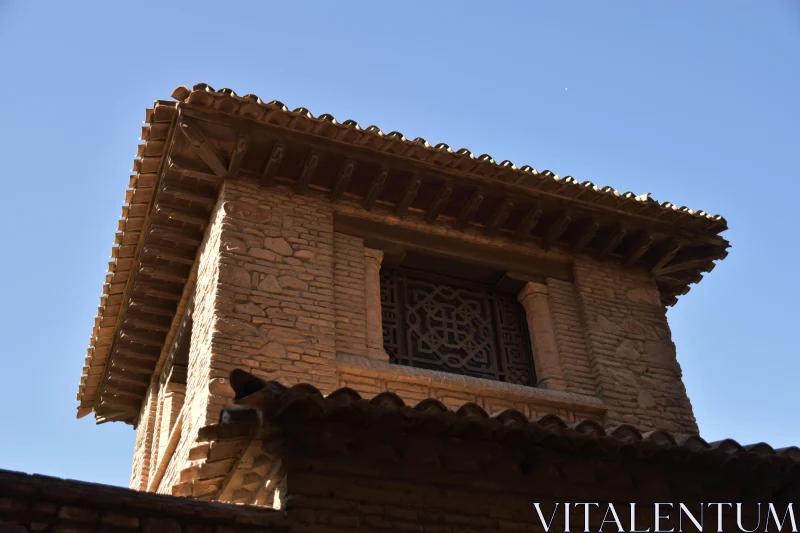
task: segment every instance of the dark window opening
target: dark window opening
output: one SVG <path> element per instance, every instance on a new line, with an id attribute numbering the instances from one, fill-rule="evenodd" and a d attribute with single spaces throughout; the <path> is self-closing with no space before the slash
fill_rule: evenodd
<path id="1" fill-rule="evenodd" d="M 497 282 L 489 276 L 482 275 L 480 280 L 442 275 L 442 268 L 423 270 L 404 266 L 381 269 L 381 294 L 384 346 L 392 363 L 524 385 L 533 386 L 536 382 L 524 309 L 516 300 L 516 294 L 499 291 Z"/>

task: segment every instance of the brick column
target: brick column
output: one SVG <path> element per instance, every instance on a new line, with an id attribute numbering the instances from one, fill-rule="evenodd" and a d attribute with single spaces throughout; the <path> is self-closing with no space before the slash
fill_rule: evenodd
<path id="1" fill-rule="evenodd" d="M 380 269 L 384 254 L 380 250 L 365 248 L 365 288 L 367 339 L 367 351 L 370 358 L 388 361 L 388 356 L 383 347 L 383 338 L 380 291 Z"/>
<path id="2" fill-rule="evenodd" d="M 525 309 L 534 355 L 534 363 L 537 376 L 537 386 L 554 390 L 566 390 L 559 357 L 552 318 L 550 312 L 546 286 L 538 283 L 528 282 L 518 294 L 518 300 Z"/>

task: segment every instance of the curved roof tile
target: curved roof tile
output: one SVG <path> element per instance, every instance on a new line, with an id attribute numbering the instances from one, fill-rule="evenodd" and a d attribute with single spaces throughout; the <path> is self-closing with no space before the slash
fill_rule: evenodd
<path id="1" fill-rule="evenodd" d="M 446 430 L 454 431 L 462 438 L 483 438 L 492 434 L 502 438 L 511 433 L 552 435 L 567 439 L 588 439 L 619 445 L 640 447 L 644 450 L 663 449 L 677 449 L 696 454 L 710 454 L 717 456 L 761 460 L 772 458 L 800 463 L 800 447 L 791 447 L 777 450 L 765 443 L 742 446 L 734 440 L 728 439 L 710 444 L 697 435 L 675 435 L 659 429 L 643 432 L 629 424 L 608 428 L 593 420 L 584 420 L 569 425 L 557 415 L 551 414 L 529 419 L 517 409 L 505 409 L 491 415 L 475 403 L 469 402 L 452 411 L 436 399 L 427 398 L 410 407 L 395 393 L 383 392 L 368 400 L 349 388 L 341 388 L 324 397 L 312 392 L 316 388 L 309 386 L 297 385 L 284 391 L 285 398 L 273 400 L 285 407 L 274 415 L 275 419 L 296 421 L 305 417 L 315 418 L 338 415 L 343 407 L 352 409 L 352 413 L 373 420 L 401 423 L 406 420 L 416 427 L 423 427 L 432 434 L 440 434 Z M 268 386 L 271 382 L 265 382 L 264 390 L 277 391 L 282 389 Z"/>
<path id="2" fill-rule="evenodd" d="M 505 160 L 499 163 L 489 154 L 476 155 L 471 150 L 464 148 L 454 151 L 445 143 L 432 144 L 420 137 L 410 140 L 400 132 L 394 131 L 386 134 L 377 126 L 371 125 L 364 129 L 354 120 L 349 119 L 339 123 L 331 114 L 324 114 L 315 118 L 309 110 L 303 107 L 290 111 L 282 102 L 275 100 L 268 103 L 253 95 L 241 97 L 229 89 L 215 90 L 207 84 L 199 83 L 190 88 L 181 85 L 173 91 L 172 96 L 178 101 L 206 106 L 211 106 L 218 110 L 234 114 L 246 115 L 250 118 L 286 125 L 295 119 L 324 123 L 362 132 L 384 142 L 378 145 L 366 139 L 362 140 L 378 149 L 388 149 L 395 143 L 419 148 L 432 153 L 443 153 L 473 161 L 481 165 L 489 165 L 497 170 L 533 173 L 542 178 L 547 178 L 559 183 L 565 183 L 571 186 L 587 189 L 601 195 L 610 195 L 634 206 L 644 203 L 654 203 L 664 210 L 677 211 L 693 218 L 703 219 L 723 225 L 725 230 L 728 224 L 722 216 L 711 214 L 701 210 L 696 211 L 684 206 L 679 208 L 669 202 L 658 203 L 650 197 L 650 193 L 640 195 L 630 192 L 623 193 L 609 186 L 600 187 L 589 181 L 579 182 L 571 176 L 561 179 L 555 174 L 547 170 L 540 173 L 528 165 L 519 167 L 509 160 Z M 257 105 L 262 108 L 262 117 L 257 117 L 250 111 L 245 112 L 243 108 L 246 104 Z M 282 119 L 274 117 L 275 112 L 290 115 Z"/>

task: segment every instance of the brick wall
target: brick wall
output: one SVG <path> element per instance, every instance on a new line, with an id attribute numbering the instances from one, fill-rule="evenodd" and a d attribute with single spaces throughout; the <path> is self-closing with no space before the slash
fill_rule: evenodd
<path id="1" fill-rule="evenodd" d="M 189 453 L 200 427 L 216 422 L 220 408 L 232 400 L 226 380 L 232 368 L 245 368 L 264 379 L 274 379 L 290 384 L 309 381 L 325 393 L 346 385 L 368 395 L 389 389 L 411 403 L 433 396 L 453 408 L 471 400 L 491 412 L 511 406 L 532 416 L 553 412 L 567 420 L 594 418 L 611 425 L 630 423 L 643 428 L 658 427 L 676 432 L 698 431 L 682 381 L 663 306 L 648 274 L 579 256 L 574 261 L 574 281 L 546 278 L 547 300 L 565 385 L 565 392 L 510 386 L 438 372 L 398 367 L 367 357 L 367 308 L 364 296 L 365 272 L 365 243 L 361 238 L 334 231 L 334 206 L 324 197 L 313 194 L 298 195 L 284 185 L 266 189 L 249 179 L 226 179 L 199 255 L 185 411 L 178 444 L 158 488 L 167 493 L 190 462 Z M 385 222 L 479 245 L 523 252 L 524 248 L 502 237 L 478 236 L 392 217 Z M 154 405 L 141 418 L 131 486 L 145 487 L 149 461 Z M 548 260 L 569 260 L 562 250 L 547 253 Z M 352 206 L 338 204 L 335 210 L 354 211 Z M 529 251 L 533 263 L 541 252 Z M 374 213 L 367 216 L 379 221 L 384 216 Z"/>
<path id="2" fill-rule="evenodd" d="M 579 304 L 573 283 L 555 279 L 549 277 L 546 282 L 551 313 L 559 356 L 564 376 L 567 391 L 593 396 L 597 393 L 597 381 L 593 371 L 586 347 L 585 333 L 580 319 Z"/>
<path id="3" fill-rule="evenodd" d="M 365 271 L 365 249 L 363 239 L 335 232 L 334 237 L 334 255 L 335 259 L 334 278 L 336 329 L 336 352 L 367 357 L 366 311 L 364 293 Z"/>
<path id="4" fill-rule="evenodd" d="M 332 208 L 329 202 L 319 198 L 294 195 L 287 190 L 269 188 L 269 195 L 253 181 L 229 180 L 223 192 L 222 205 L 224 216 L 222 222 L 219 281 L 216 301 L 219 320 L 214 337 L 211 359 L 212 377 L 226 377 L 233 368 L 244 366 L 261 377 L 292 383 L 311 381 L 321 389 L 330 390 L 335 386 L 334 361 L 337 338 L 334 278 L 334 238 L 332 224 Z M 216 418 L 221 403 L 209 411 L 209 418 Z"/>
<path id="5" fill-rule="evenodd" d="M 666 316 L 666 310 L 659 300 L 659 295 L 654 282 L 646 272 L 623 268 L 612 263 L 601 263 L 585 258 L 575 258 L 575 282 L 583 328 L 586 335 L 586 346 L 598 383 L 598 393 L 608 408 L 608 424 L 629 423 L 642 428 L 659 428 L 674 432 L 697 433 L 697 427 L 690 402 L 687 396 Z"/>
<path id="6" fill-rule="evenodd" d="M 137 434 L 134 449 L 134 454 L 130 484 L 131 489 L 146 490 L 151 466 L 150 462 L 153 439 L 153 426 L 155 421 L 157 409 L 157 398 L 158 384 L 155 380 L 149 387 L 143 404 L 143 408 L 137 428 Z"/>

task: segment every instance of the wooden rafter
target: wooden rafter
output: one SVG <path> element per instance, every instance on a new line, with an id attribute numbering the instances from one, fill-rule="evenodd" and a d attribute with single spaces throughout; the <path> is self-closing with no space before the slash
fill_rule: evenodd
<path id="1" fill-rule="evenodd" d="M 492 216 L 486 228 L 486 232 L 488 235 L 492 235 L 496 234 L 506 221 L 510 215 L 514 205 L 513 200 L 506 198 L 503 201 Z"/>
<path id="2" fill-rule="evenodd" d="M 400 218 L 405 217 L 411 204 L 418 193 L 422 180 L 418 175 L 412 175 L 407 184 L 403 192 L 403 195 L 400 201 L 397 205 L 395 213 Z"/>
<path id="3" fill-rule="evenodd" d="M 375 203 L 381 190 L 383 187 L 388 177 L 388 168 L 382 167 L 375 175 L 371 183 L 363 202 L 363 208 L 367 210 L 371 210 Z"/>
<path id="4" fill-rule="evenodd" d="M 242 134 L 238 135 L 226 174 L 226 177 L 234 177 L 238 174 L 242 160 L 246 152 L 249 142 L 249 137 L 245 135 Z"/>
<path id="5" fill-rule="evenodd" d="M 189 141 L 192 148 L 217 176 L 222 177 L 226 175 L 229 169 L 225 166 L 212 144 L 206 138 L 202 132 L 192 124 L 184 122 L 180 126 L 180 130 Z"/>
<path id="6" fill-rule="evenodd" d="M 452 182 L 444 182 L 429 206 L 425 214 L 425 219 L 426 223 L 433 223 L 439 216 L 449 201 L 453 190 L 453 186 Z"/>
<path id="7" fill-rule="evenodd" d="M 219 182 L 220 177 L 214 174 L 209 173 L 201 169 L 193 168 L 191 164 L 185 161 L 178 160 L 170 156 L 167 161 L 167 168 L 169 171 L 184 175 L 203 181 L 215 184 Z"/>
<path id="8" fill-rule="evenodd" d="M 276 142 L 271 152 L 268 160 L 261 174 L 260 182 L 262 186 L 269 186 L 276 175 L 279 167 L 284 157 L 286 149 L 285 145 L 279 142 Z"/>
<path id="9" fill-rule="evenodd" d="M 557 217 L 547 230 L 542 245 L 543 249 L 547 250 L 564 234 L 572 220 L 572 217 L 566 213 L 562 213 L 558 218 Z"/>
<path id="10" fill-rule="evenodd" d="M 651 247 L 654 241 L 653 236 L 648 232 L 641 232 L 635 239 L 630 248 L 624 255 L 623 260 L 624 265 L 629 266 L 637 262 Z"/>
<path id="11" fill-rule="evenodd" d="M 659 251 L 656 259 L 651 268 L 651 273 L 657 272 L 667 264 L 677 253 L 681 247 L 677 240 L 671 239 L 663 245 Z"/>
<path id="12" fill-rule="evenodd" d="M 167 184 L 162 187 L 162 192 L 172 196 L 175 198 L 199 204 L 204 206 L 210 210 L 216 202 L 216 198 L 196 192 L 176 185 Z"/>
<path id="13" fill-rule="evenodd" d="M 528 236 L 533 229 L 538 223 L 544 211 L 538 206 L 533 206 L 528 212 L 516 230 L 514 236 L 516 240 L 521 240 Z"/>
<path id="14" fill-rule="evenodd" d="M 155 213 L 169 219 L 203 228 L 205 228 L 209 221 L 207 216 L 199 216 L 176 208 L 159 205 L 155 209 Z"/>
<path id="15" fill-rule="evenodd" d="M 616 225 L 608 230 L 602 241 L 598 243 L 597 252 L 598 259 L 603 259 L 615 251 L 621 244 L 627 233 L 626 229 L 620 225 Z"/>
<path id="16" fill-rule="evenodd" d="M 599 221 L 595 218 L 590 218 L 581 225 L 573 244 L 573 250 L 576 252 L 582 252 L 586 247 L 595 237 L 600 226 Z"/>
<path id="17" fill-rule="evenodd" d="M 295 185 L 295 192 L 299 194 L 303 194 L 307 191 L 308 187 L 315 175 L 319 162 L 320 154 L 312 151 L 309 155 L 304 164 L 299 177 Z"/>
<path id="18" fill-rule="evenodd" d="M 484 199 L 484 191 L 479 188 L 473 194 L 463 208 L 455 224 L 455 229 L 462 229 L 470 223 L 477 212 Z"/>
<path id="19" fill-rule="evenodd" d="M 714 265 L 713 260 L 707 256 L 694 259 L 685 260 L 675 263 L 670 263 L 653 273 L 658 276 L 659 276 L 692 269 L 705 269 L 706 273 L 712 270 Z"/>
<path id="20" fill-rule="evenodd" d="M 344 164 L 337 177 L 336 183 L 331 193 L 331 201 L 335 203 L 339 201 L 344 194 L 352 178 L 355 168 L 355 163 L 352 159 L 347 159 Z"/>
<path id="21" fill-rule="evenodd" d="M 162 248 L 154 246 L 145 245 L 142 252 L 144 258 L 161 259 L 172 262 L 188 265 L 192 265 L 195 260 L 195 255 L 183 253 L 173 248 Z"/>

